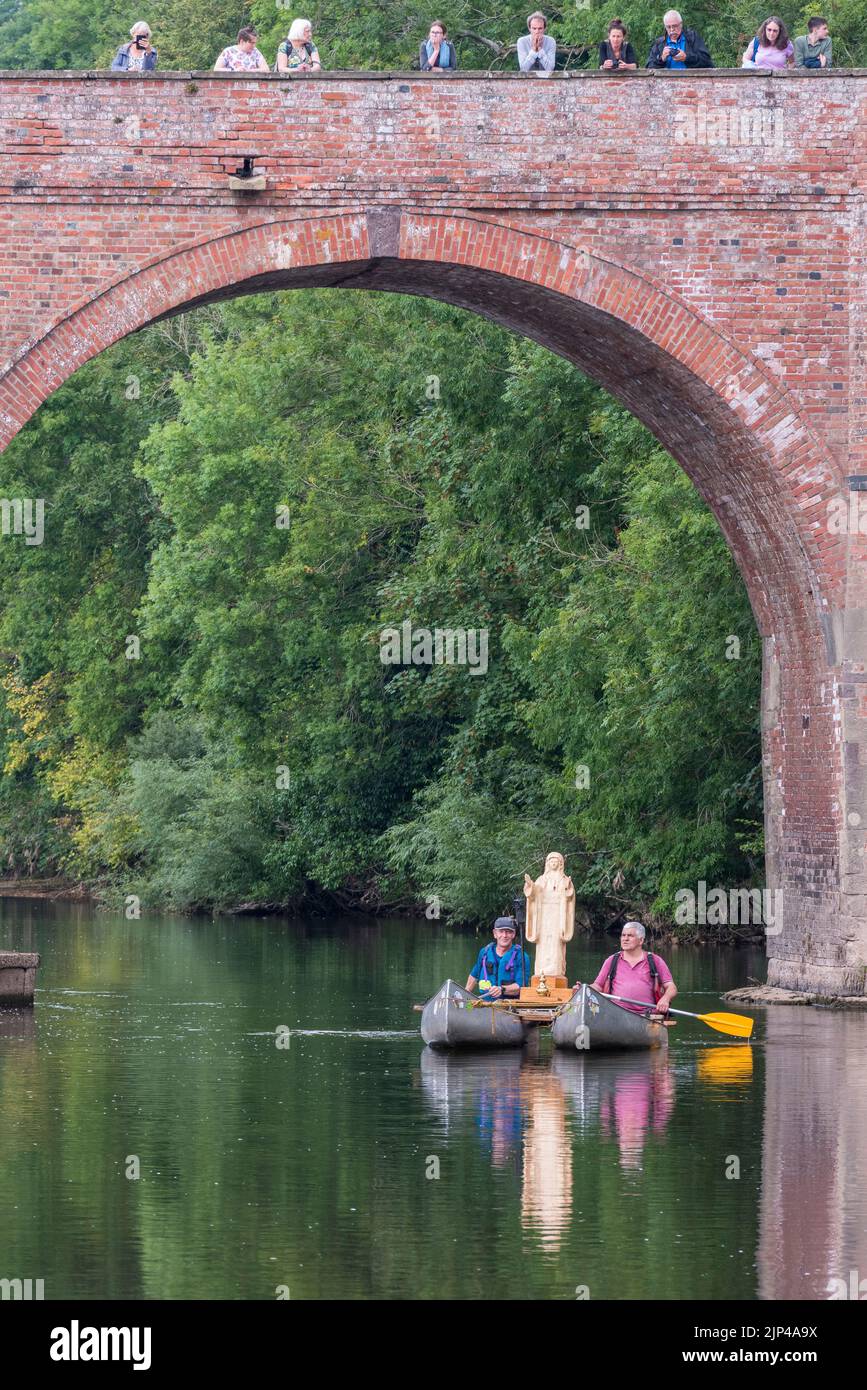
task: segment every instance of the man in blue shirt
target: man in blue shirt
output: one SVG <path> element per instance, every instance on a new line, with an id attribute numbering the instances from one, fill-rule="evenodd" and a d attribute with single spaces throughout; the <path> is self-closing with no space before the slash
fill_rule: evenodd
<path id="1" fill-rule="evenodd" d="M 684 28 L 682 17 L 677 10 L 668 10 L 663 18 L 666 34 L 655 40 L 651 48 L 647 68 L 666 68 L 670 70 L 681 70 L 694 67 L 712 67 L 712 60 L 701 36 L 695 29 Z"/>
<path id="2" fill-rule="evenodd" d="M 480 951 L 465 987 L 468 992 L 472 992 L 478 983 L 482 994 L 489 999 L 518 996 L 522 985 L 529 985 L 532 973 L 528 954 L 515 943 L 516 927 L 514 920 L 509 917 L 498 917 L 493 926 L 494 941 Z"/>

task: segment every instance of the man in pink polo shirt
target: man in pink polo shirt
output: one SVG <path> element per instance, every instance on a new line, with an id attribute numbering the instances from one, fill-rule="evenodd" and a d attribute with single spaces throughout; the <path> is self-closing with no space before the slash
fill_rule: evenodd
<path id="1" fill-rule="evenodd" d="M 677 992 L 670 970 L 659 955 L 653 954 L 651 963 L 648 952 L 644 951 L 645 927 L 638 922 L 630 920 L 621 930 L 621 951 L 607 958 L 592 986 L 602 993 L 609 993 L 637 1001 L 638 1005 L 624 1005 L 637 1013 L 648 1006 L 665 1015 Z"/>

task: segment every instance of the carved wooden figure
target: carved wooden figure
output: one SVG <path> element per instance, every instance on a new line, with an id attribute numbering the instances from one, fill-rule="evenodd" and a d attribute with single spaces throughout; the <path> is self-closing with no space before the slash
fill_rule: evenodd
<path id="1" fill-rule="evenodd" d="M 525 872 L 524 881 L 524 894 L 527 900 L 526 940 L 536 945 L 534 976 L 545 976 L 550 984 L 566 978 L 566 943 L 573 937 L 575 917 L 575 890 L 571 878 L 566 875 L 564 856 L 555 852 L 547 855 L 544 873 L 534 881 Z"/>

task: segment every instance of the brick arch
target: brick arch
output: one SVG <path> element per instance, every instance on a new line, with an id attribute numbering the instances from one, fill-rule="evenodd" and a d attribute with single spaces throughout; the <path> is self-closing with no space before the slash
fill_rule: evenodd
<path id="1" fill-rule="evenodd" d="M 387 209 L 266 221 L 176 248 L 79 303 L 20 353 L 0 381 L 0 445 L 9 440 L 44 399 L 84 362 L 130 332 L 200 304 L 262 290 L 329 286 L 396 291 L 440 299 L 485 315 L 567 358 L 626 405 L 679 461 L 716 514 L 745 580 L 765 647 L 763 722 L 769 883 L 784 885 L 792 914 L 784 943 L 771 943 L 770 979 L 789 985 L 808 979 L 853 980 L 842 931 L 809 966 L 811 921 L 819 901 L 836 917 L 840 912 L 840 748 L 831 689 L 835 658 L 829 612 L 840 607 L 846 556 L 821 524 L 828 501 L 840 492 L 834 466 L 785 388 L 756 358 L 647 273 L 496 217 Z"/>
<path id="2" fill-rule="evenodd" d="M 823 534 L 818 553 L 817 519 L 840 488 L 832 466 L 789 394 L 758 360 L 649 275 L 567 243 L 478 216 L 401 213 L 390 209 L 265 223 L 179 248 L 79 303 L 22 350 L 0 378 L 0 447 L 5 446 L 40 404 L 82 364 L 119 339 L 152 322 L 215 300 L 268 289 L 331 286 L 390 290 L 441 299 L 481 313 L 564 356 L 624 403 L 680 462 L 714 511 L 743 572 L 761 632 L 772 630 L 775 591 L 782 586 L 790 620 L 794 574 L 806 624 L 815 629 L 823 610 L 834 601 L 833 578 L 843 576 L 845 561 L 840 540 Z M 805 488 L 812 494 L 809 510 L 801 505 Z M 839 567 L 828 553 L 840 548 Z"/>

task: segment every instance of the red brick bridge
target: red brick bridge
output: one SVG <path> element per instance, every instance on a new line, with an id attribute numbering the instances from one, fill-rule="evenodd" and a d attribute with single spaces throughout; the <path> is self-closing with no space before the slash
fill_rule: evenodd
<path id="1" fill-rule="evenodd" d="M 769 982 L 846 993 L 867 993 L 867 588 L 857 489 L 867 485 L 867 242 L 863 182 L 867 144 L 867 73 L 717 73 L 523 76 L 328 73 L 299 79 L 231 74 L 4 73 L 0 83 L 0 449 L 71 372 L 108 345 L 154 320 L 218 299 L 274 288 L 342 285 L 435 297 L 484 314 L 569 359 L 634 412 L 682 465 L 718 518 L 744 577 L 764 646 L 763 727 L 768 882 L 783 891 L 783 929 L 768 937 Z M 248 155 L 266 179 L 263 191 L 235 191 L 228 178 Z"/>

